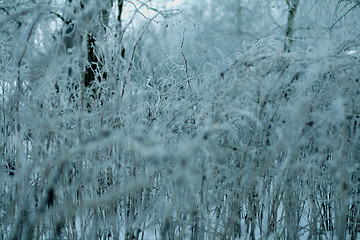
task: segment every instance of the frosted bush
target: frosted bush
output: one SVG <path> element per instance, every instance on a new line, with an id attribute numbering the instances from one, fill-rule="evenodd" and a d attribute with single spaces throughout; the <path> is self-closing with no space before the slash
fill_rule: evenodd
<path id="1" fill-rule="evenodd" d="M 232 57 L 230 61 L 221 61 L 222 68 L 209 63 L 201 69 L 200 63 L 190 58 L 184 46 L 185 30 L 176 38 L 179 43 L 177 56 L 146 57 L 150 47 L 140 42 L 153 35 L 147 32 L 150 23 L 164 24 L 166 20 L 148 19 L 139 33 L 134 30 L 134 38 L 127 36 L 126 56 L 120 56 L 122 48 L 113 43 L 122 44 L 123 37 L 117 28 L 109 23 L 106 30 L 98 30 L 104 14 L 91 2 L 78 17 L 79 44 L 67 47 L 61 34 L 68 25 L 58 23 L 60 10 L 43 8 L 40 16 L 23 11 L 36 12 L 31 3 L 21 5 L 21 11 L 10 5 L 5 8 L 11 10 L 8 15 L 20 13 L 22 24 L 0 20 L 5 30 L 0 31 L 1 107 L 1 143 L 0 230 L 2 238 L 55 239 L 59 238 L 112 239 L 252 239 L 349 238 L 356 239 L 360 227 L 359 210 L 359 103 L 359 40 L 349 40 L 328 51 L 318 50 L 283 52 L 283 41 L 270 37 L 258 41 Z M 100 31 L 103 35 L 94 34 L 96 61 L 90 63 L 85 40 L 90 31 Z M 84 85 L 84 75 L 89 74 L 89 68 L 95 77 L 89 86 Z M 69 4 L 63 11 L 68 14 L 80 7 Z M 87 22 L 100 24 L 92 28 Z M 8 30 L 12 38 L 5 38 Z M 16 36 L 26 36 L 18 41 Z M 209 66 L 215 69 L 210 74 Z"/>

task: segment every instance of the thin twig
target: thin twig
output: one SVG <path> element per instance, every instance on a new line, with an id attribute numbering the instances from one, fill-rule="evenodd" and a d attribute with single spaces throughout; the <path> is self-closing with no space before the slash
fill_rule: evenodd
<path id="1" fill-rule="evenodd" d="M 124 76 L 123 81 L 123 83 L 121 95 L 122 98 L 125 92 L 126 80 L 126 75 L 129 74 L 133 66 L 136 48 L 143 36 L 145 32 L 148 28 L 151 22 L 152 22 L 160 15 L 164 16 L 165 13 L 172 12 L 179 12 L 183 15 L 189 18 L 190 22 L 191 21 L 193 20 L 188 16 L 184 14 L 181 10 L 177 9 L 174 9 L 172 10 L 158 11 L 153 17 L 149 19 L 149 20 L 145 26 L 139 37 L 134 45 L 130 60 L 129 66 L 126 73 L 128 73 Z M 130 24 L 130 21 L 125 28 Z M 135 14 L 133 17 L 134 18 Z"/>
<path id="2" fill-rule="evenodd" d="M 129 66 L 127 70 L 127 74 L 124 76 L 123 81 L 123 85 L 122 90 L 121 97 L 123 97 L 125 91 L 126 79 L 126 75 L 129 74 L 132 68 L 133 67 L 135 54 L 136 48 L 143 36 L 145 32 L 148 28 L 150 24 L 160 13 L 157 13 L 155 16 L 150 19 L 144 28 L 142 32 L 134 45 L 130 60 Z"/>
<path id="3" fill-rule="evenodd" d="M 21 91 L 21 82 L 20 73 L 20 69 L 22 62 L 23 59 L 27 50 L 27 48 L 28 44 L 33 32 L 35 26 L 37 22 L 41 15 L 40 13 L 35 20 L 30 28 L 26 41 L 25 47 L 19 60 L 17 65 L 18 69 L 18 79 L 17 77 L 18 83 L 17 81 L 18 86 L 17 86 L 20 91 Z"/>
<path id="4" fill-rule="evenodd" d="M 16 13 L 12 14 L 7 17 L 4 18 L 0 20 L 0 28 L 6 23 L 15 19 L 21 16 L 29 14 L 37 11 L 45 9 L 44 8 L 44 6 L 40 5 L 38 5 L 31 8 L 25 9 Z"/>
<path id="5" fill-rule="evenodd" d="M 181 45 L 181 54 L 184 60 L 185 64 L 185 69 L 187 82 L 190 89 L 191 92 L 191 87 L 189 79 L 188 66 L 188 61 L 184 54 L 183 50 L 184 40 L 184 36 L 186 29 L 187 28 L 184 28 L 183 33 Z"/>

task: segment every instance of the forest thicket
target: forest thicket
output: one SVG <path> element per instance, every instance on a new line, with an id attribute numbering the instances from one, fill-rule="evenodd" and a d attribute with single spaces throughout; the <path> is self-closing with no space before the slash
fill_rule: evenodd
<path id="1" fill-rule="evenodd" d="M 208 0 L 199 1 L 111 0 L 0 0 L 0 239 L 7 239 L 294 239 L 359 239 L 360 224 L 360 0 Z"/>

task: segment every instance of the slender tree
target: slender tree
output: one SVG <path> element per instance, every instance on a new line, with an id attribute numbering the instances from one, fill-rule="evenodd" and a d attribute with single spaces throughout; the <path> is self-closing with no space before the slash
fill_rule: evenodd
<path id="1" fill-rule="evenodd" d="M 294 24 L 296 12 L 299 4 L 300 0 L 286 0 L 286 1 L 288 8 L 288 13 L 286 30 L 285 35 L 284 51 L 287 52 L 289 52 L 291 48 L 291 45 L 293 40 Z"/>

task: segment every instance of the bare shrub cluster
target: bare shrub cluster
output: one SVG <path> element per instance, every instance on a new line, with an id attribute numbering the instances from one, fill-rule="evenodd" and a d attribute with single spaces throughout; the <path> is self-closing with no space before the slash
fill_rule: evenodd
<path id="1" fill-rule="evenodd" d="M 137 59 L 137 48 L 148 25 L 132 45 L 126 58 L 119 47 L 123 37 L 120 32 L 105 30 L 101 36 L 94 34 L 93 61 L 89 61 L 88 26 L 80 22 L 89 17 L 88 10 L 97 17 L 105 13 L 87 7 L 77 22 L 79 36 L 73 38 L 75 46 L 64 46 L 64 36 L 46 36 L 46 31 L 54 32 L 47 22 L 58 17 L 50 8 L 30 8 L 19 12 L 26 22 L 0 22 L 8 31 L 1 31 L 0 57 L 1 101 L 0 233 L 2 239 L 259 239 L 333 239 L 356 238 L 360 228 L 359 156 L 360 118 L 360 61 L 358 40 L 349 41 L 325 53 L 316 51 L 283 52 L 283 42 L 272 38 L 259 41 L 234 58 L 224 69 L 219 69 L 216 74 L 208 74 L 191 68 L 183 51 L 184 35 L 178 56 L 165 58 L 153 66 L 143 58 Z M 90 71 L 94 78 L 84 86 L 85 77 Z M 102 21 L 89 18 L 97 24 Z M 40 14 L 27 15 L 31 11 Z"/>

